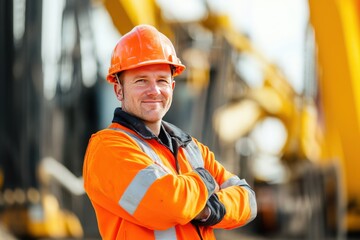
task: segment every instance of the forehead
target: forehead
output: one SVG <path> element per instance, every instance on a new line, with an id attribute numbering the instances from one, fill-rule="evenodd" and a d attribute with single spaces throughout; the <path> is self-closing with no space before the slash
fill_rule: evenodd
<path id="1" fill-rule="evenodd" d="M 153 76 L 151 75 L 158 76 L 158 75 L 165 76 L 171 76 L 171 72 L 170 65 L 166 64 L 152 64 L 154 65 L 149 65 L 143 66 L 136 68 L 123 71 L 124 77 L 137 76 Z"/>

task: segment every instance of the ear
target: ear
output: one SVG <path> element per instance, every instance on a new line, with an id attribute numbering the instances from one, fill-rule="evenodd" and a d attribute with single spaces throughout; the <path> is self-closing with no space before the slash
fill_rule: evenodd
<path id="1" fill-rule="evenodd" d="M 171 86 L 173 90 L 174 90 L 176 83 L 174 79 L 172 79 L 172 81 Z"/>
<path id="2" fill-rule="evenodd" d="M 118 100 L 121 101 L 123 100 L 123 90 L 121 85 L 119 84 L 114 84 L 114 91 Z"/>

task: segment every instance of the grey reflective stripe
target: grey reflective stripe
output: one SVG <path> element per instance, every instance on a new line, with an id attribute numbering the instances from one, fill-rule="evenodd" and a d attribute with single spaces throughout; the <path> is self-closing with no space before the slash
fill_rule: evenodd
<path id="1" fill-rule="evenodd" d="M 138 145 L 142 150 L 145 153 L 158 165 L 165 171 L 169 173 L 171 173 L 171 170 L 170 170 L 164 165 L 159 157 L 149 145 L 145 140 L 134 134 L 125 130 L 117 128 L 110 128 L 110 129 L 122 132 L 126 134 L 131 137 L 134 141 L 136 141 Z"/>
<path id="2" fill-rule="evenodd" d="M 119 201 L 119 205 L 125 209 L 129 214 L 133 215 L 140 203 L 146 193 L 152 184 L 159 178 L 167 174 L 167 173 L 156 164 L 152 164 L 138 172 L 137 174 L 128 186 Z"/>
<path id="3" fill-rule="evenodd" d="M 246 186 L 250 188 L 251 189 L 249 185 L 247 183 L 245 179 L 240 179 L 238 176 L 234 176 L 232 177 L 227 180 L 220 186 L 222 190 L 223 189 L 231 186 Z"/>
<path id="4" fill-rule="evenodd" d="M 199 149 L 197 145 L 194 141 L 192 141 L 183 149 L 185 150 L 185 154 L 187 158 L 188 162 L 189 162 L 193 169 L 195 169 L 199 167 L 204 167 L 204 163 L 203 158 Z"/>
<path id="5" fill-rule="evenodd" d="M 254 219 L 255 219 L 255 218 L 257 214 L 257 205 L 256 201 L 255 192 L 252 190 L 248 190 L 249 194 L 249 201 L 251 212 L 250 218 L 247 220 L 246 224 L 250 222 Z"/>
<path id="6" fill-rule="evenodd" d="M 257 205 L 256 200 L 255 193 L 248 184 L 245 179 L 241 179 L 237 176 L 234 176 L 230 178 L 221 185 L 221 189 L 223 189 L 232 186 L 240 186 L 244 188 L 248 193 L 249 199 L 250 212 L 251 212 L 250 218 L 247 220 L 245 224 L 249 223 L 251 221 L 256 217 L 257 213 Z"/>
<path id="7" fill-rule="evenodd" d="M 155 230 L 154 232 L 155 236 L 155 240 L 175 240 L 177 239 L 176 234 L 175 227 L 171 227 L 173 228 L 168 228 L 170 229 L 159 231 L 161 230 Z"/>

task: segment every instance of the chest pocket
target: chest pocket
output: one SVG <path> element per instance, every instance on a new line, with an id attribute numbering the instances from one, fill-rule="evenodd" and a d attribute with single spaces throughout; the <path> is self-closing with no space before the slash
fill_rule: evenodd
<path id="1" fill-rule="evenodd" d="M 113 130 L 119 131 L 124 133 L 131 137 L 134 141 L 136 141 L 138 145 L 142 150 L 145 153 L 158 165 L 162 167 L 166 172 L 171 173 L 171 171 L 164 165 L 159 157 L 151 147 L 145 140 L 138 136 L 134 134 L 123 129 L 115 128 L 110 128 Z M 187 159 L 193 169 L 195 169 L 199 167 L 204 167 L 204 162 L 199 148 L 197 144 L 193 141 L 192 141 L 184 148 L 183 148 Z"/>

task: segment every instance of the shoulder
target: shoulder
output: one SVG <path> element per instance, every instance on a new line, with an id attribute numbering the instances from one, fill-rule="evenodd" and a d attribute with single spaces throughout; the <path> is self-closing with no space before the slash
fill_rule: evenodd
<path id="1" fill-rule="evenodd" d="M 125 147 L 132 147 L 137 146 L 137 144 L 134 140 L 127 132 L 134 134 L 136 134 L 136 133 L 118 124 L 112 124 L 108 127 L 110 128 L 103 129 L 93 134 L 92 135 L 89 141 L 89 146 L 87 147 L 90 147 L 95 148 L 93 147 L 105 149 Z"/>

